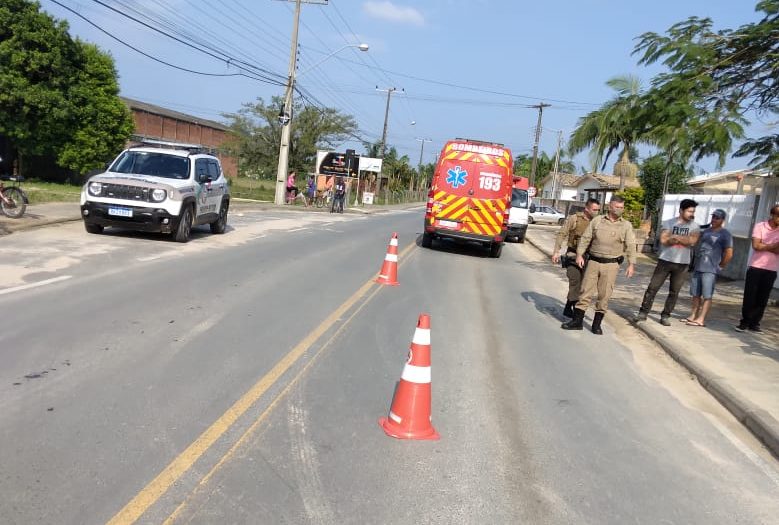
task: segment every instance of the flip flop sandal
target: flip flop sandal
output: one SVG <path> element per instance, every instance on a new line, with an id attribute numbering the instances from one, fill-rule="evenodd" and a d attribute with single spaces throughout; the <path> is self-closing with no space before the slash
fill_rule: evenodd
<path id="1" fill-rule="evenodd" d="M 699 322 L 693 321 L 688 321 L 686 322 L 687 326 L 704 327 L 705 327 L 705 324 Z"/>

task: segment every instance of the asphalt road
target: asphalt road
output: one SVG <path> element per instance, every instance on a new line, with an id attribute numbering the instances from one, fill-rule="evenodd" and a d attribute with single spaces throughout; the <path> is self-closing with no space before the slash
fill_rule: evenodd
<path id="1" fill-rule="evenodd" d="M 415 245 L 421 225 L 421 210 L 365 216 L 244 210 L 231 216 L 229 233 L 218 237 L 199 231 L 187 246 L 153 235 L 123 232 L 91 237 L 78 223 L 14 234 L 0 245 L 0 511 L 1 523 L 360 523 L 667 523 L 690 524 L 775 523 L 779 512 L 779 468 L 754 439 L 673 362 L 627 324 L 608 318 L 606 336 L 560 331 L 562 277 L 530 245 L 507 245 L 501 259 L 491 259 L 476 246 L 442 244 L 430 251 Z M 376 423 L 387 411 L 421 312 L 430 313 L 432 325 L 433 422 L 441 441 L 402 441 L 387 437 Z M 400 235 L 400 287 L 372 285 L 393 230 Z"/>

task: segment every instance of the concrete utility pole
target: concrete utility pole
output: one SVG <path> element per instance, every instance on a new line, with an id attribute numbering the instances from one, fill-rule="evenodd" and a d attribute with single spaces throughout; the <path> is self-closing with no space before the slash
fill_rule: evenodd
<path id="1" fill-rule="evenodd" d="M 538 116 L 534 140 L 532 161 L 529 185 L 531 186 L 535 186 L 536 169 L 537 169 L 538 146 L 540 138 L 543 108 L 552 106 L 550 104 L 540 103 L 539 104 L 531 106 L 538 109 Z"/>
<path id="2" fill-rule="evenodd" d="M 432 142 L 432 139 L 420 138 L 416 138 L 415 140 L 421 142 L 421 147 L 419 160 L 418 167 L 418 176 L 419 174 L 418 186 L 422 181 L 422 166 L 424 147 L 425 142 Z"/>
<path id="3" fill-rule="evenodd" d="M 388 118 L 391 95 L 398 89 L 394 87 L 386 89 L 381 89 L 376 86 L 376 91 L 387 92 L 387 100 L 385 110 L 384 122 L 381 143 L 381 147 L 379 151 L 379 158 L 384 158 L 386 150 L 386 142 L 388 122 Z M 378 175 L 376 190 L 377 198 L 379 193 L 381 180 L 381 171 Z M 383 170 L 383 163 L 382 165 L 382 172 Z"/>
<path id="4" fill-rule="evenodd" d="M 285 202 L 286 182 L 288 167 L 291 132 L 292 106 L 295 79 L 298 39 L 298 34 L 301 0 L 295 0 L 295 8 L 288 73 L 288 79 L 285 94 L 284 103 L 279 117 L 282 128 L 277 173 L 277 179 L 275 195 L 275 205 L 283 205 Z"/>
<path id="5" fill-rule="evenodd" d="M 287 82 L 283 106 L 279 115 L 279 121 L 282 127 L 277 174 L 274 203 L 278 205 L 284 204 L 286 189 L 286 179 L 288 174 L 289 154 L 291 135 L 291 124 L 293 108 L 293 99 L 297 60 L 298 34 L 301 3 L 318 4 L 327 4 L 327 0 L 294 0 L 295 8 Z M 367 45 L 364 49 L 360 46 L 361 51 L 367 50 Z M 345 46 L 349 48 L 358 46 Z"/>
<path id="6" fill-rule="evenodd" d="M 386 89 L 379 89 L 377 85 L 375 90 L 382 92 L 387 92 L 387 100 L 386 104 L 382 137 L 381 144 L 381 148 L 379 152 L 379 157 L 382 158 L 384 157 L 386 150 L 386 142 L 388 122 L 388 118 L 390 103 L 391 96 L 393 92 L 397 91 L 397 88 L 394 87 Z"/>
<path id="7" fill-rule="evenodd" d="M 559 189 L 558 186 L 559 172 L 558 174 L 559 167 L 559 163 L 562 141 L 562 130 L 558 130 L 558 141 L 554 165 L 553 188 L 553 207 L 557 207 L 559 197 L 558 193 Z"/>

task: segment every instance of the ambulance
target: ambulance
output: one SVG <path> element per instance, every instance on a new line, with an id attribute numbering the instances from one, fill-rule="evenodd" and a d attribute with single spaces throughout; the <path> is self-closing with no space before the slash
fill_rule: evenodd
<path id="1" fill-rule="evenodd" d="M 510 150 L 502 144 L 468 139 L 456 139 L 447 142 L 442 150 L 434 173 L 426 209 L 422 242 L 422 247 L 431 248 L 434 239 L 449 239 L 479 242 L 489 249 L 490 256 L 496 258 L 500 257 L 507 230 L 513 183 L 512 170 L 513 159 Z"/>

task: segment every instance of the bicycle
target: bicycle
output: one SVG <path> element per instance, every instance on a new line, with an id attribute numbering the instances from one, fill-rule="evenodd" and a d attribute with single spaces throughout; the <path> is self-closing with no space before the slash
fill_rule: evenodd
<path id="1" fill-rule="evenodd" d="M 315 198 L 315 204 L 317 208 L 322 208 L 331 202 L 331 193 L 330 189 L 325 191 L 318 191 Z"/>
<path id="2" fill-rule="evenodd" d="M 19 184 L 23 180 L 22 176 L 15 177 L 13 176 L 7 176 L 5 177 L 0 177 L 0 208 L 3 214 L 10 218 L 20 218 L 24 213 L 29 201 L 27 195 L 21 188 Z M 9 186 L 5 186 L 1 180 L 8 180 L 13 183 Z"/>

